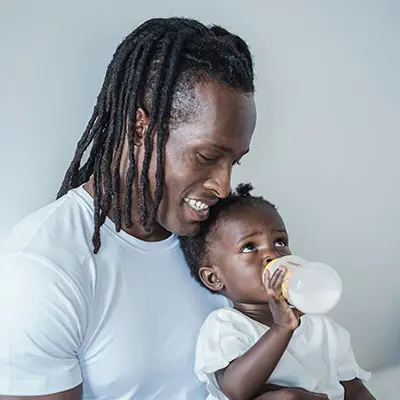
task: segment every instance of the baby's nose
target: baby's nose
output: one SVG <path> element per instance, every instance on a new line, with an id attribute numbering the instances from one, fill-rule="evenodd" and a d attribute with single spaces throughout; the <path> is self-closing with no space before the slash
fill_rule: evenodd
<path id="1" fill-rule="evenodd" d="M 278 254 L 277 254 L 273 252 L 267 252 L 269 253 L 265 255 L 264 259 L 264 263 L 267 264 L 274 260 L 275 259 L 279 257 Z"/>

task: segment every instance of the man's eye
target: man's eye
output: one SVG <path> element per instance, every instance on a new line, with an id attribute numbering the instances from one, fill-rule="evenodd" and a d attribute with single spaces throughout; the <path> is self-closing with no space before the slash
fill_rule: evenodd
<path id="1" fill-rule="evenodd" d="M 199 156 L 202 161 L 207 163 L 211 163 L 215 161 L 216 159 L 216 157 L 211 155 L 205 155 L 201 153 L 198 153 Z"/>
<path id="2" fill-rule="evenodd" d="M 242 253 L 250 253 L 256 251 L 256 248 L 253 243 L 248 243 L 250 244 L 246 244 L 241 250 Z"/>

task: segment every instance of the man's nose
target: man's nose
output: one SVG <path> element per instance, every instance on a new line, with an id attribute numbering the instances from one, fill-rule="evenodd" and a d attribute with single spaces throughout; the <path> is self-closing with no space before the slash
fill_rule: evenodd
<path id="1" fill-rule="evenodd" d="M 225 168 L 220 168 L 213 173 L 211 177 L 207 180 L 205 185 L 206 189 L 211 190 L 217 197 L 221 199 L 226 198 L 230 194 L 231 186 L 231 177 L 232 167 L 223 167 Z"/>

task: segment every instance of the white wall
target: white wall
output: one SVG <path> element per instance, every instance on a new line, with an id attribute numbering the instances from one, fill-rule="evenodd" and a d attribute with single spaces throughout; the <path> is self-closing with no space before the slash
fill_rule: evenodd
<path id="1" fill-rule="evenodd" d="M 368 387 L 371 392 L 375 395 L 377 399 L 382 400 L 399 400 L 398 382 L 400 375 L 400 364 L 399 366 L 388 368 L 383 369 L 373 374 L 371 379 L 368 383 Z"/>
<path id="2" fill-rule="evenodd" d="M 0 219 L 0 239 L 24 215 L 54 198 L 77 141 L 89 117 L 107 65 L 117 44 L 131 29 L 148 17 L 176 15 L 191 16 L 207 22 L 216 22 L 242 35 L 250 43 L 256 60 L 259 120 L 252 154 L 236 173 L 235 180 L 251 180 L 260 192 L 279 205 L 291 233 L 293 250 L 307 257 L 323 260 L 336 267 L 342 275 L 345 286 L 344 299 L 333 315 L 351 331 L 356 352 L 361 362 L 369 368 L 400 361 L 400 317 L 396 292 L 400 279 L 400 262 L 396 242 L 400 237 L 400 166 L 398 152 L 400 147 L 399 122 L 400 88 L 399 78 L 400 3 L 395 0 L 277 1 L 208 0 L 203 2 L 182 0 L 172 2 L 119 0 L 109 1 L 37 1 L 0 0 Z"/>

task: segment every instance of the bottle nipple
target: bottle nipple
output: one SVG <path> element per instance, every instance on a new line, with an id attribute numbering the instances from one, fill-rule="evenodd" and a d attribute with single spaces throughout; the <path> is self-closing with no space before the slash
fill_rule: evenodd
<path id="1" fill-rule="evenodd" d="M 273 260 L 268 262 L 269 261 L 267 261 L 265 266 L 263 270 L 262 276 L 262 280 L 263 286 L 265 283 L 265 274 L 268 269 L 270 273 L 270 277 L 271 277 L 273 273 L 278 267 L 272 269 L 273 265 L 279 260 L 281 259 L 279 258 L 277 258 Z"/>

